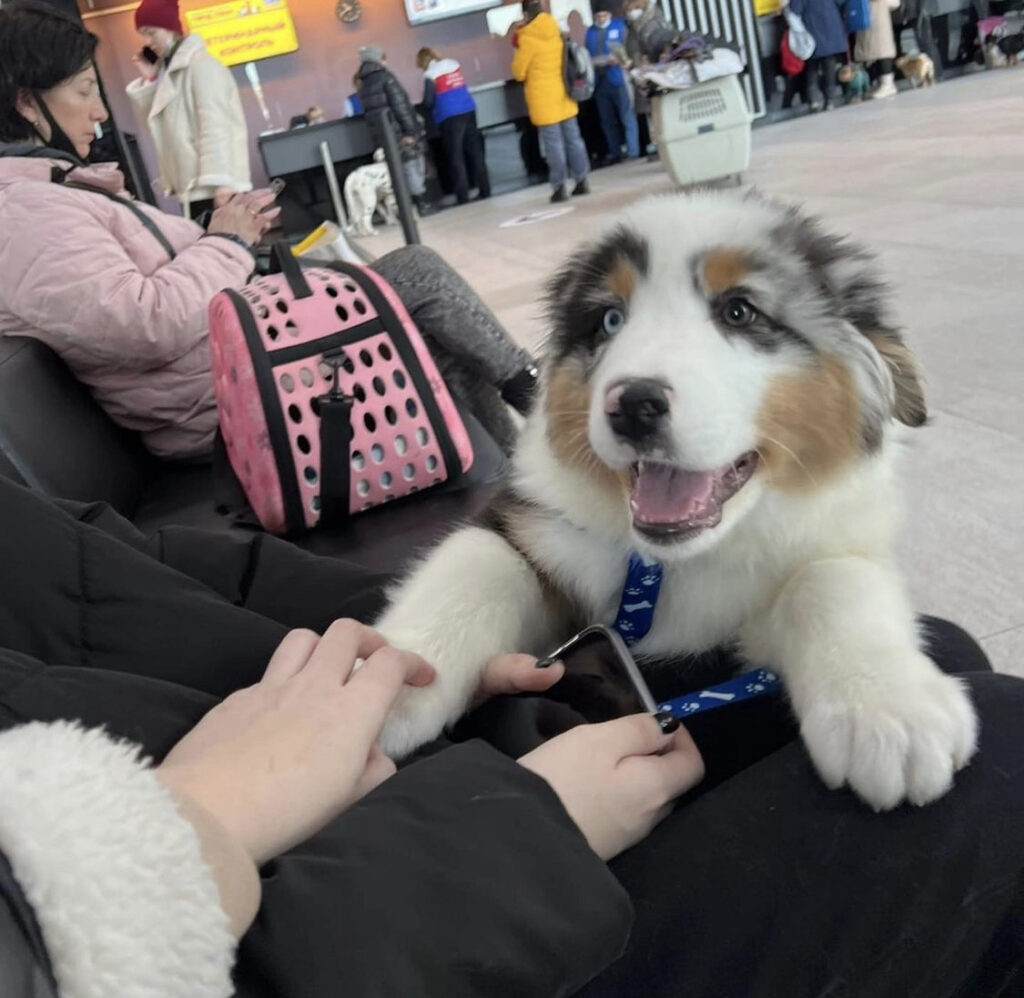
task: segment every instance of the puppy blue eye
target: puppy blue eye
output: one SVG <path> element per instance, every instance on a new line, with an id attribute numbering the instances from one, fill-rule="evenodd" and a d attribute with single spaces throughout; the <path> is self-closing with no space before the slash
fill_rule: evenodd
<path id="1" fill-rule="evenodd" d="M 605 332 L 611 336 L 621 331 L 625 323 L 625 316 L 622 310 L 614 307 L 611 307 L 606 310 L 603 316 L 602 325 Z"/>
<path id="2" fill-rule="evenodd" d="M 752 324 L 758 316 L 757 310 L 743 298 L 736 297 L 726 300 L 720 311 L 721 318 L 724 323 L 733 328 L 743 328 Z"/>

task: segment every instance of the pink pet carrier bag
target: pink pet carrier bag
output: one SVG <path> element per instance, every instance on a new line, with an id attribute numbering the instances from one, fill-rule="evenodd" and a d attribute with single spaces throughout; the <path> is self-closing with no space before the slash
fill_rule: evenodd
<path id="1" fill-rule="evenodd" d="M 343 520 L 350 515 L 446 481 L 472 465 L 474 452 L 462 420 L 423 340 L 393 290 L 372 270 L 338 262 L 303 268 L 286 246 L 274 248 L 281 274 L 254 278 L 242 291 L 222 290 L 210 305 L 211 358 L 221 429 L 229 461 L 260 523 L 270 532 L 281 534 Z"/>

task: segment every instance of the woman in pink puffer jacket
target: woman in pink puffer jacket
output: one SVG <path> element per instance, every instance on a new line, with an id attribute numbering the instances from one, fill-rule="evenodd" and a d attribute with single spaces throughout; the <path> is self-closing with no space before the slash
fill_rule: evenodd
<path id="1" fill-rule="evenodd" d="M 214 212 L 207 234 L 196 224 L 127 198 L 121 173 L 112 165 L 84 167 L 96 125 L 107 117 L 91 60 L 97 40 L 77 23 L 56 13 L 16 5 L 0 13 L 0 335 L 37 337 L 56 351 L 117 423 L 140 432 L 151 452 L 163 457 L 183 457 L 208 453 L 218 423 L 207 346 L 207 306 L 213 294 L 225 287 L 242 288 L 253 268 L 253 247 L 278 212 L 261 213 L 274 199 L 268 190 L 235 195 Z M 39 60 L 39 52 L 53 53 L 51 60 Z"/>

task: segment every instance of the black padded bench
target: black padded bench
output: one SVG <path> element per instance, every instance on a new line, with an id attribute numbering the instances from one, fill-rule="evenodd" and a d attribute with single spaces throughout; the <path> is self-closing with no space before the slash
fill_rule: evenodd
<path id="1" fill-rule="evenodd" d="M 213 472 L 209 465 L 160 461 L 147 453 L 138 436 L 115 425 L 54 352 L 37 340 L 0 336 L 0 474 L 55 498 L 106 502 L 146 533 L 171 524 L 223 531 L 244 530 L 216 511 Z M 321 555 L 336 556 L 390 575 L 449 531 L 455 523 L 478 515 L 504 480 L 506 461 L 500 449 L 470 413 L 462 412 L 476 455 L 470 471 L 436 488 L 358 515 L 338 528 L 314 531 L 291 538 L 297 545 Z"/>

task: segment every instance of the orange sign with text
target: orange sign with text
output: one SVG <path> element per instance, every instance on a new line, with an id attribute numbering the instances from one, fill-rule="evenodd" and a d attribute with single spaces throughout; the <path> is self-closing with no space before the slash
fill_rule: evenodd
<path id="1" fill-rule="evenodd" d="M 299 47 L 293 21 L 285 0 L 236 0 L 183 12 L 187 29 L 203 38 L 208 51 L 228 66 L 244 63 L 296 51 Z"/>

